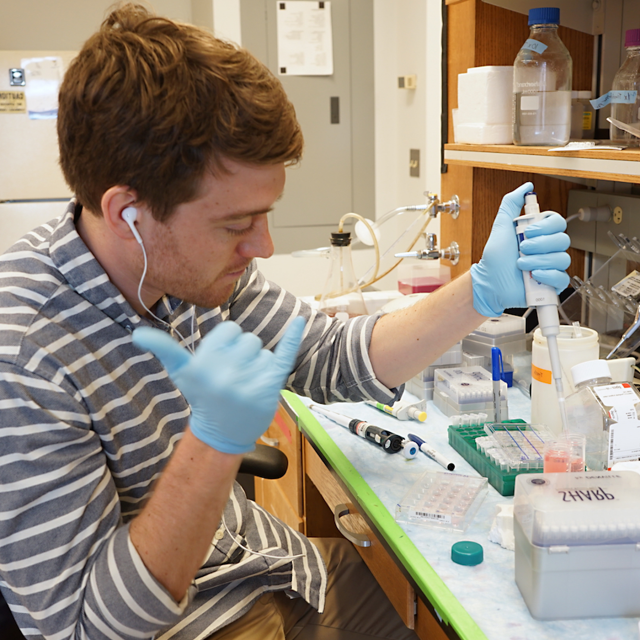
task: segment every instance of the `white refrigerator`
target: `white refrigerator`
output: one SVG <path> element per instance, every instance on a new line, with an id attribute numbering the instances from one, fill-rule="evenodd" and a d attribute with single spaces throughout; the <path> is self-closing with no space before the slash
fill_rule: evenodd
<path id="1" fill-rule="evenodd" d="M 65 70 L 76 52 L 70 51 L 0 51 L 0 253 L 27 232 L 61 214 L 71 193 L 63 178 L 58 162 L 58 149 L 56 129 L 57 93 Z"/>

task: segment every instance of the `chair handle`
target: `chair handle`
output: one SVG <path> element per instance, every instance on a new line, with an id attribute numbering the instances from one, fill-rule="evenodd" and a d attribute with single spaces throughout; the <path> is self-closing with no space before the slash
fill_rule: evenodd
<path id="1" fill-rule="evenodd" d="M 270 438 L 264 435 L 261 435 L 260 438 L 264 443 L 272 447 L 277 447 L 279 444 L 279 440 L 276 438 Z"/>
<path id="2" fill-rule="evenodd" d="M 349 514 L 350 510 L 348 505 L 341 503 L 334 508 L 334 518 L 336 526 L 341 534 L 348 540 L 358 547 L 367 547 L 371 546 L 371 542 L 367 535 L 365 534 L 353 532 L 345 528 L 340 519 L 342 517 Z"/>

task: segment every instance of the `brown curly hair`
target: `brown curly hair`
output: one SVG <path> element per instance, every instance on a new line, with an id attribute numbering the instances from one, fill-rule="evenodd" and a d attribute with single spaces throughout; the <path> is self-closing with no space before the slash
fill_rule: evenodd
<path id="1" fill-rule="evenodd" d="M 303 138 L 294 110 L 279 81 L 267 68 L 246 50 L 216 38 L 204 29 L 156 16 L 140 4 L 126 3 L 114 9 L 83 47 L 66 72 L 59 94 L 58 133 L 61 167 L 68 183 L 82 205 L 94 213 L 101 214 L 101 199 L 106 190 L 115 185 L 125 185 L 137 191 L 138 200 L 150 207 L 156 220 L 166 220 L 178 204 L 195 200 L 204 171 L 224 172 L 223 158 L 251 164 L 294 163 L 302 156 Z"/>

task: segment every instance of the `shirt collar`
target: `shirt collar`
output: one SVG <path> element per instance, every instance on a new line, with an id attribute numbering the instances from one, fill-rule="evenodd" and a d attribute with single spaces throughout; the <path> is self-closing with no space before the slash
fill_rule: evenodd
<path id="1" fill-rule="evenodd" d="M 116 286 L 112 283 L 107 274 L 79 235 L 75 225 L 75 217 L 79 212 L 77 202 L 73 198 L 69 203 L 65 212 L 52 232 L 50 248 L 50 258 L 56 267 L 72 289 L 111 318 L 129 330 L 149 322 L 145 319 L 140 317 Z"/>

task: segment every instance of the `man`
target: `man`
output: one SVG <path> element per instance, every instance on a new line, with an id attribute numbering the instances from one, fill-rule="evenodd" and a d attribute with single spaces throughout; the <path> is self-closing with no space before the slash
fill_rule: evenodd
<path id="1" fill-rule="evenodd" d="M 284 188 L 286 164 L 299 160 L 303 141 L 292 107 L 277 80 L 251 56 L 197 28 L 154 17 L 136 4 L 115 9 L 70 66 L 60 91 L 58 130 L 62 171 L 76 195 L 63 216 L 26 236 L 0 258 L 2 331 L 0 335 L 0 400 L 2 404 L 0 471 L 0 587 L 25 635 L 37 638 L 138 638 L 305 637 L 304 625 L 329 628 L 332 637 L 414 637 L 394 619 L 385 627 L 380 621 L 390 611 L 344 542 L 314 544 L 247 500 L 234 479 L 241 457 L 269 425 L 282 386 L 321 402 L 375 400 L 390 403 L 399 398 L 403 383 L 484 320 L 510 306 L 525 306 L 512 218 L 519 213 L 528 184 L 505 197 L 480 264 L 421 304 L 393 316 L 354 318 L 345 323 L 321 315 L 261 276 L 252 260 L 274 252 L 265 218 Z M 567 285 L 564 222 L 557 214 L 528 230 L 519 265 L 560 290 Z M 373 614 L 359 624 L 355 594 L 372 594 Z M 345 583 L 351 584 L 350 598 L 340 597 Z"/>

